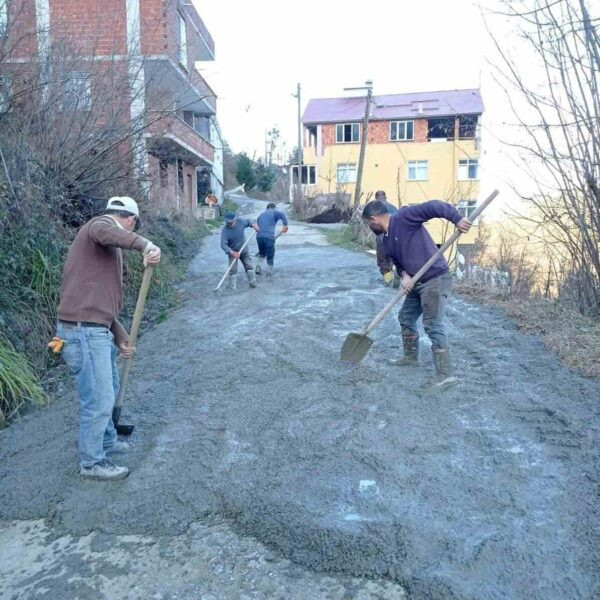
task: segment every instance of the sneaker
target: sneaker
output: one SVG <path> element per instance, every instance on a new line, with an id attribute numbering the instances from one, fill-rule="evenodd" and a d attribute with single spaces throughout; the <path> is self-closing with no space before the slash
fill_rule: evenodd
<path id="1" fill-rule="evenodd" d="M 129 468 L 115 465 L 107 459 L 105 459 L 101 462 L 96 464 L 89 468 L 85 467 L 80 467 L 80 475 L 87 478 L 103 481 L 108 481 L 124 479 L 129 475 Z"/>
<path id="2" fill-rule="evenodd" d="M 107 454 L 124 453 L 129 451 L 133 447 L 130 443 L 121 440 L 117 440 L 114 445 L 110 447 L 105 449 Z"/>

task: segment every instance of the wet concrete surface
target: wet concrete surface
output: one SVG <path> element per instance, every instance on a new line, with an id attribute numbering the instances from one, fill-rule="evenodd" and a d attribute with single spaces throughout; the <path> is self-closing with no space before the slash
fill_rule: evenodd
<path id="1" fill-rule="evenodd" d="M 275 277 L 251 291 L 241 275 L 237 291 L 212 292 L 227 265 L 216 236 L 210 237 L 190 268 L 182 307 L 139 341 L 126 411 L 136 424 L 133 451 L 122 461 L 133 470 L 127 481 L 111 485 L 79 480 L 76 467 L 76 405 L 70 397 L 33 414 L 0 434 L 0 517 L 10 532 L 23 520 L 46 519 L 46 537 L 80 545 L 86 536 L 102 535 L 120 548 L 122 535 L 167 540 L 175 547 L 195 527 L 223 527 L 233 549 L 224 569 L 248 555 L 234 544 L 254 543 L 277 558 L 277 586 L 286 586 L 286 564 L 303 575 L 300 587 L 282 598 L 398 598 L 405 588 L 412 599 L 588 599 L 600 597 L 599 566 L 598 445 L 600 385 L 563 368 L 535 337 L 522 335 L 500 312 L 453 298 L 449 308 L 449 331 L 461 384 L 442 395 L 430 396 L 420 388 L 433 369 L 426 337 L 421 338 L 422 367 L 412 372 L 386 366 L 386 360 L 401 352 L 396 318 L 390 314 L 373 335 L 376 343 L 360 366 L 339 363 L 339 350 L 347 332 L 360 330 L 394 292 L 381 286 L 372 257 L 329 246 L 317 228 L 292 224 L 290 233 L 278 241 Z M 18 576 L 0 565 L 0 584 L 17 585 Z M 243 580 L 236 593 L 205 591 L 219 598 L 245 597 Z M 280 597 L 259 587 L 250 598 Z M 320 585 L 341 586 L 338 591 L 318 591 Z M 333 579 L 322 585 L 320 572 L 328 572 Z M 180 586 L 181 598 L 198 598 Z"/>

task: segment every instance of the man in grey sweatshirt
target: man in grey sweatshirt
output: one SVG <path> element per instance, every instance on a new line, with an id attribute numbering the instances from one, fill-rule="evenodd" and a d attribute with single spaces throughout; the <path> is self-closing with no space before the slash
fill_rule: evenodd
<path id="1" fill-rule="evenodd" d="M 258 232 L 258 226 L 247 219 L 241 219 L 236 217 L 235 213 L 228 211 L 225 216 L 225 225 L 221 234 L 221 248 L 228 256 L 230 266 L 233 261 L 236 262 L 230 272 L 228 285 L 229 289 L 236 289 L 237 271 L 237 260 L 241 261 L 245 269 L 250 287 L 256 288 L 256 280 L 252 260 L 247 246 L 244 246 L 246 240 L 245 235 L 245 228 L 252 228 Z"/>

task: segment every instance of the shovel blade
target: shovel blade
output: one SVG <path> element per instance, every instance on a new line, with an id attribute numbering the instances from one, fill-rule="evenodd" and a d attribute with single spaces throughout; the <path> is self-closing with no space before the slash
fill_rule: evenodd
<path id="1" fill-rule="evenodd" d="M 372 339 L 365 335 L 356 333 L 349 333 L 345 340 L 341 350 L 341 361 L 355 363 L 359 363 L 368 352 L 373 343 Z"/>
<path id="2" fill-rule="evenodd" d="M 135 427 L 134 425 L 118 424 L 115 427 L 116 430 L 118 435 L 127 436 L 131 435 L 132 434 Z"/>

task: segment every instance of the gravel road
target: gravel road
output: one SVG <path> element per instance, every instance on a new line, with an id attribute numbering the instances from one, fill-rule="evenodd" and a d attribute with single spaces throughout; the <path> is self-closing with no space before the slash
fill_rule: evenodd
<path id="1" fill-rule="evenodd" d="M 599 468 L 600 383 L 586 380 L 561 366 L 536 337 L 523 335 L 498 311 L 453 298 L 449 308 L 449 328 L 461 384 L 443 395 L 428 396 L 420 387 L 433 369 L 426 337 L 421 340 L 422 367 L 412 372 L 386 366 L 386 360 L 400 353 L 399 325 L 391 314 L 374 333 L 375 345 L 360 366 L 339 363 L 339 349 L 347 332 L 360 330 L 393 293 L 382 287 L 372 257 L 329 246 L 319 229 L 293 223 L 289 234 L 279 240 L 275 277 L 252 291 L 242 279 L 236 291 L 212 292 L 227 264 L 216 236 L 211 236 L 191 264 L 180 309 L 140 339 L 125 411 L 136 424 L 133 450 L 124 461 L 133 471 L 125 482 L 110 484 L 82 481 L 77 474 L 77 406 L 71 394 L 0 432 L 0 598 L 5 599 L 286 599 L 469 599 L 585 600 L 600 597 Z M 246 204 L 249 215 L 263 204 Z"/>

